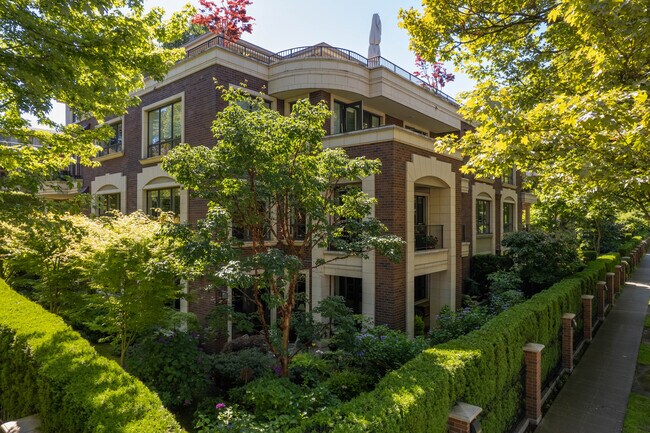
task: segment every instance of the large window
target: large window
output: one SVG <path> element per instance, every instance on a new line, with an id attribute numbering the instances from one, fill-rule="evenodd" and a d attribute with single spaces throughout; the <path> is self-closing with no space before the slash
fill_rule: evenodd
<path id="1" fill-rule="evenodd" d="M 97 156 L 103 156 L 123 151 L 123 128 L 121 120 L 120 122 L 109 125 L 114 131 L 114 136 L 108 140 L 98 143 L 102 148 L 99 152 Z"/>
<path id="2" fill-rule="evenodd" d="M 346 277 L 337 276 L 339 277 L 335 277 L 335 294 L 344 298 L 346 306 L 352 309 L 355 314 L 362 314 L 362 279 L 358 278 Z"/>
<path id="3" fill-rule="evenodd" d="M 334 103 L 333 118 L 333 134 L 355 131 L 362 129 L 362 117 L 361 102 L 357 102 L 349 104 L 345 104 L 336 100 Z"/>
<path id="4" fill-rule="evenodd" d="M 490 221 L 491 217 L 490 212 L 490 206 L 491 202 L 487 200 L 477 199 L 476 202 L 476 220 L 477 234 L 492 234 Z"/>
<path id="5" fill-rule="evenodd" d="M 150 157 L 158 156 L 167 154 L 173 147 L 179 144 L 181 140 L 182 118 L 182 106 L 181 101 L 175 102 L 147 112 L 148 123 L 147 156 Z"/>
<path id="6" fill-rule="evenodd" d="M 365 129 L 379 127 L 381 121 L 379 116 L 364 110 L 363 113 L 363 126 L 362 124 L 363 129 Z"/>
<path id="7" fill-rule="evenodd" d="M 293 209 L 291 215 L 291 220 L 290 233 L 291 237 L 295 240 L 304 240 L 307 232 L 307 219 L 306 214 L 303 210 L 297 209 Z"/>
<path id="8" fill-rule="evenodd" d="M 121 211 L 121 193 L 111 193 L 109 194 L 98 194 L 95 199 L 96 203 L 96 207 L 97 215 L 103 215 L 111 211 Z"/>
<path id="9" fill-rule="evenodd" d="M 503 205 L 503 233 L 509 233 L 514 231 L 514 210 L 515 206 L 514 203 L 509 203 L 505 202 Z"/>
<path id="10" fill-rule="evenodd" d="M 335 101 L 333 111 L 333 134 L 356 131 L 357 130 L 379 127 L 381 124 L 381 118 L 377 115 L 362 109 L 362 105 L 361 101 L 348 104 L 343 103 L 339 101 Z"/>
<path id="11" fill-rule="evenodd" d="M 147 214 L 154 216 L 158 216 L 162 210 L 162 212 L 173 212 L 176 216 L 180 215 L 180 188 L 176 187 L 177 188 L 168 188 L 152 190 L 147 190 L 146 192 Z"/>

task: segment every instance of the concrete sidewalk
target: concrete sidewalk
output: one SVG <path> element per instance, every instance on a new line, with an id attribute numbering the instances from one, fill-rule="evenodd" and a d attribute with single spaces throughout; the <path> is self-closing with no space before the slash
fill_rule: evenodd
<path id="1" fill-rule="evenodd" d="M 577 366 L 560 392 L 534 433 L 617 433 L 622 431 L 624 417 L 636 367 L 636 361 L 643 330 L 650 292 L 650 258 L 647 253 L 639 266 L 625 286 L 624 290 Z"/>

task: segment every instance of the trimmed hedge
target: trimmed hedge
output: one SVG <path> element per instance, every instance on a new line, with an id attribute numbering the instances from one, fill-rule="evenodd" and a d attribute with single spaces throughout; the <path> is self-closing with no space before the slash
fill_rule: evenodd
<path id="1" fill-rule="evenodd" d="M 566 312 L 579 312 L 582 294 L 594 294 L 597 281 L 604 280 L 606 272 L 611 272 L 620 261 L 619 253 L 611 253 L 588 263 L 584 269 L 497 316 L 478 330 L 454 340 L 427 350 L 401 368 L 388 374 L 374 390 L 336 408 L 327 410 L 313 417 L 293 432 L 335 432 L 414 433 L 447 432 L 447 419 L 451 408 L 458 400 L 483 408 L 481 422 L 485 432 L 504 432 L 511 429 L 523 407 L 523 384 L 521 378 L 523 363 L 523 346 L 529 342 L 544 344 L 545 348 L 542 354 L 542 382 L 562 355 L 558 337 L 561 327 L 561 315 Z"/>
<path id="2" fill-rule="evenodd" d="M 97 354 L 87 341 L 63 322 L 61 318 L 48 312 L 11 289 L 4 281 L 0 280 L 0 383 L 0 409 L 7 415 L 17 418 L 36 413 L 41 413 L 43 432 L 94 433 L 184 433 L 172 415 L 163 406 L 157 395 L 149 390 L 138 380 L 127 373 L 115 363 Z"/>

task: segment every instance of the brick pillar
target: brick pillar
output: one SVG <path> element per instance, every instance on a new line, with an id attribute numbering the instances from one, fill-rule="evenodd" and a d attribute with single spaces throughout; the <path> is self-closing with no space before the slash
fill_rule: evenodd
<path id="1" fill-rule="evenodd" d="M 581 298 L 582 303 L 583 319 L 583 336 L 584 340 L 590 342 L 592 339 L 592 330 L 593 326 L 592 319 L 592 304 L 594 297 L 593 295 L 582 295 Z"/>
<path id="2" fill-rule="evenodd" d="M 597 316 L 599 320 L 604 320 L 605 314 L 605 292 L 606 282 L 600 280 L 597 284 Z"/>
<path id="3" fill-rule="evenodd" d="M 482 408 L 461 402 L 458 402 L 452 409 L 448 418 L 448 433 L 470 433 L 471 424 L 478 416 L 481 412 Z"/>
<path id="4" fill-rule="evenodd" d="M 613 306 L 614 306 L 615 301 L 614 294 L 614 282 L 616 275 L 616 274 L 612 272 L 608 272 L 606 275 L 607 295 L 607 303 Z"/>
<path id="5" fill-rule="evenodd" d="M 632 260 L 630 256 L 624 256 L 626 257 L 622 257 L 622 261 L 626 264 L 626 269 L 627 275 L 630 275 L 632 271 Z"/>
<path id="6" fill-rule="evenodd" d="M 525 398 L 526 416 L 532 424 L 536 425 L 540 422 L 542 417 L 541 402 L 541 385 L 542 350 L 544 349 L 544 345 L 533 343 L 529 343 L 524 346 L 524 356 L 526 377 L 525 390 Z"/>
<path id="7" fill-rule="evenodd" d="M 574 350 L 573 345 L 573 336 L 574 332 L 573 325 L 573 321 L 575 318 L 575 313 L 564 313 L 562 317 L 562 367 L 570 372 L 573 370 L 573 354 Z"/>
<path id="8" fill-rule="evenodd" d="M 615 295 L 620 293 L 621 291 L 621 277 L 624 273 L 623 269 L 621 265 L 617 265 L 615 266 L 615 270 L 614 289 Z"/>
<path id="9" fill-rule="evenodd" d="M 621 266 L 620 285 L 621 292 L 624 288 L 625 283 L 626 279 L 626 275 L 628 274 L 628 263 L 625 261 L 621 261 Z"/>

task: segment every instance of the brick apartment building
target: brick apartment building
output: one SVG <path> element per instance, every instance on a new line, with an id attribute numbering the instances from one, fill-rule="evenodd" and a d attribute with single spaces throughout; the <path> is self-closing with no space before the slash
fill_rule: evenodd
<path id="1" fill-rule="evenodd" d="M 312 307 L 329 295 L 343 295 L 356 312 L 371 317 L 378 323 L 413 332 L 415 316 L 420 315 L 428 325 L 443 305 L 460 306 L 463 278 L 468 275 L 471 255 L 498 251 L 503 233 L 520 229 L 533 197 L 521 191 L 520 178 L 516 172 L 501 179 L 479 181 L 461 174 L 461 155 L 440 155 L 433 151 L 433 137 L 451 133 L 462 134 L 470 128 L 457 113 L 457 103 L 443 93 L 430 90 L 417 78 L 383 58 L 367 59 L 355 53 L 323 44 L 273 53 L 243 41 L 231 43 L 208 33 L 188 44 L 186 58 L 178 63 L 161 83 L 150 79 L 139 93 L 142 105 L 130 109 L 126 115 L 107 121 L 116 129 L 116 138 L 107 143 L 98 157 L 102 167 L 83 170 L 84 188 L 94 195 L 101 211 L 115 208 L 126 214 L 139 209 L 148 212 L 155 208 L 177 212 L 181 221 L 193 223 L 205 215 L 207 202 L 190 197 L 160 166 L 161 156 L 179 142 L 210 146 L 216 142 L 209 129 L 216 113 L 226 106 L 215 90 L 214 78 L 220 85 L 237 86 L 245 82 L 250 93 L 262 95 L 271 108 L 285 114 L 296 99 L 308 98 L 312 103 L 326 101 L 334 113 L 326 127 L 325 147 L 342 147 L 352 156 L 364 156 L 382 160 L 382 173 L 359 181 L 363 191 L 379 200 L 372 212 L 394 233 L 406 241 L 401 262 L 396 264 L 373 254 L 366 260 L 347 258 L 329 263 L 306 276 L 305 288 Z M 204 317 L 221 295 L 241 308 L 231 290 L 224 290 L 221 294 L 209 295 L 199 290 L 191 302 L 181 301 L 181 309 Z M 330 258 L 338 252 L 317 248 L 310 259 Z M 78 121 L 68 110 L 67 122 Z"/>

